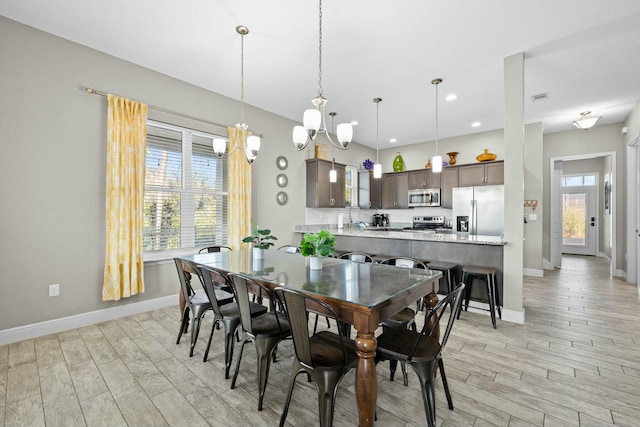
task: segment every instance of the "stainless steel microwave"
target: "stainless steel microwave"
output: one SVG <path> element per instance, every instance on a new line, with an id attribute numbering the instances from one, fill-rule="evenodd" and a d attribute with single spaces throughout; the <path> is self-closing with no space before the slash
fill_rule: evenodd
<path id="1" fill-rule="evenodd" d="M 409 190 L 408 195 L 408 207 L 436 207 L 441 206 L 441 191 L 439 187 L 435 189 L 413 189 Z"/>

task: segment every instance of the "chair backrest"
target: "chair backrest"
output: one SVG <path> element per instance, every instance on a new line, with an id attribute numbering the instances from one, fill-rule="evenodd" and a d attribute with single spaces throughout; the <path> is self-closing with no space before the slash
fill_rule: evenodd
<path id="1" fill-rule="evenodd" d="M 243 329 L 250 334 L 254 334 L 252 324 L 252 320 L 250 304 L 249 293 L 253 293 L 261 297 L 266 297 L 270 305 L 270 311 L 275 311 L 274 294 L 266 287 L 260 283 L 240 274 L 230 273 L 228 276 L 230 280 L 240 314 L 241 322 Z M 282 329 L 278 319 L 278 326 Z"/>
<path id="2" fill-rule="evenodd" d="M 289 321 L 297 359 L 304 365 L 315 369 L 310 350 L 310 339 L 314 333 L 309 328 L 307 311 L 319 312 L 322 314 L 338 319 L 338 317 L 334 309 L 325 303 L 309 295 L 296 290 L 285 288 L 276 288 L 275 294 L 284 304 Z M 348 362 L 342 332 L 343 328 L 340 321 L 336 320 L 338 323 L 339 338 L 343 355 L 343 362 L 346 366 Z"/>
<path id="3" fill-rule="evenodd" d="M 344 253 L 339 256 L 340 259 L 348 259 L 355 262 L 365 262 L 372 263 L 374 258 L 370 255 L 365 253 L 359 252 L 346 252 L 348 253 Z"/>
<path id="4" fill-rule="evenodd" d="M 279 246 L 278 250 L 283 250 L 287 252 L 288 253 L 300 253 L 300 248 L 296 246 L 292 245 L 284 245 L 280 247 Z"/>
<path id="5" fill-rule="evenodd" d="M 203 252 L 210 253 L 215 253 L 220 252 L 223 250 L 227 250 L 231 251 L 233 249 L 229 247 L 222 245 L 215 245 L 217 246 L 212 246 L 201 248 L 198 253 L 205 253 Z"/>
<path id="6" fill-rule="evenodd" d="M 230 282 L 224 275 L 217 271 L 206 266 L 200 265 L 199 270 L 203 280 L 203 287 L 215 313 L 220 314 L 219 304 L 216 293 L 216 288 L 227 286 L 231 287 Z"/>
<path id="7" fill-rule="evenodd" d="M 448 321 L 444 334 L 441 334 L 440 347 L 442 351 L 447 341 L 461 306 L 462 298 L 462 294 L 465 287 L 465 283 L 460 283 L 454 290 L 439 301 L 437 305 L 427 312 L 425 312 L 425 322 L 420 334 L 413 347 L 408 359 L 411 360 L 420 342 L 425 336 L 432 337 L 435 331 L 439 329 L 439 324 L 445 312 L 450 309 Z"/>
<path id="8" fill-rule="evenodd" d="M 381 261 L 380 264 L 394 265 L 398 267 L 409 268 L 416 268 L 427 269 L 426 264 L 423 262 L 414 258 L 408 257 L 391 257 Z"/>
<path id="9" fill-rule="evenodd" d="M 178 258 L 174 258 L 174 260 L 178 274 L 180 282 L 182 294 L 183 294 L 186 304 L 190 305 L 190 299 L 189 297 L 195 293 L 191 285 L 189 280 L 186 275 L 190 273 L 185 272 L 183 267 L 183 263 L 188 263 L 188 261 Z M 198 271 L 197 267 L 195 271 Z M 200 273 L 194 273 L 197 275 Z"/>

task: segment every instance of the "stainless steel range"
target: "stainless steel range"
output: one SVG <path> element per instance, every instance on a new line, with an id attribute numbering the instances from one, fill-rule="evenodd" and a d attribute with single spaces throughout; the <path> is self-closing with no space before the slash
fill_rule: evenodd
<path id="1" fill-rule="evenodd" d="M 445 227 L 445 216 L 414 216 L 413 219 L 412 227 L 404 228 L 407 230 L 412 230 L 416 231 L 419 230 L 429 231 L 430 230 L 435 232 L 436 229 L 441 229 Z"/>

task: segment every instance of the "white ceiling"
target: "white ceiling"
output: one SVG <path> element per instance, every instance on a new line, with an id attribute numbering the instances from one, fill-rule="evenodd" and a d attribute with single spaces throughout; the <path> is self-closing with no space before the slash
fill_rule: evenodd
<path id="1" fill-rule="evenodd" d="M 542 121 L 545 132 L 569 130 L 581 111 L 589 110 L 602 118 L 597 125 L 622 122 L 640 97 L 640 0 L 513 0 L 449 1 L 421 0 L 325 0 L 323 4 L 323 95 L 330 100 L 326 111 L 337 111 L 336 122 L 356 120 L 360 123 L 354 130 L 354 141 L 376 147 L 376 111 L 372 98 L 381 96 L 379 130 L 380 148 L 389 148 L 389 138 L 398 138 L 397 146 L 435 140 L 435 90 L 430 81 L 438 76 L 444 80 L 440 87 L 439 138 L 503 128 L 503 58 L 522 51 L 525 55 L 525 123 Z M 245 102 L 299 122 L 318 91 L 318 2 L 305 0 L 100 0 L 0 0 L 0 15 L 227 96 L 240 99 L 240 37 L 234 28 L 245 24 L 251 31 L 245 38 Z M 533 103 L 531 95 L 548 92 L 549 99 Z M 459 95 L 454 103 L 443 100 L 449 92 Z M 469 125 L 476 120 L 483 124 L 476 129 Z M 250 113 L 245 120 L 251 126 Z"/>

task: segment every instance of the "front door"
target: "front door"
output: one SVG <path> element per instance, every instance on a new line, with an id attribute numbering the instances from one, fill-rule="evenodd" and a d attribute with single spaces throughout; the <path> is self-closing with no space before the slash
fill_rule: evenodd
<path id="1" fill-rule="evenodd" d="M 584 255 L 596 255 L 597 245 L 598 225 L 596 195 L 596 186 L 582 186 L 580 187 L 566 187 L 562 188 L 562 253 Z"/>

